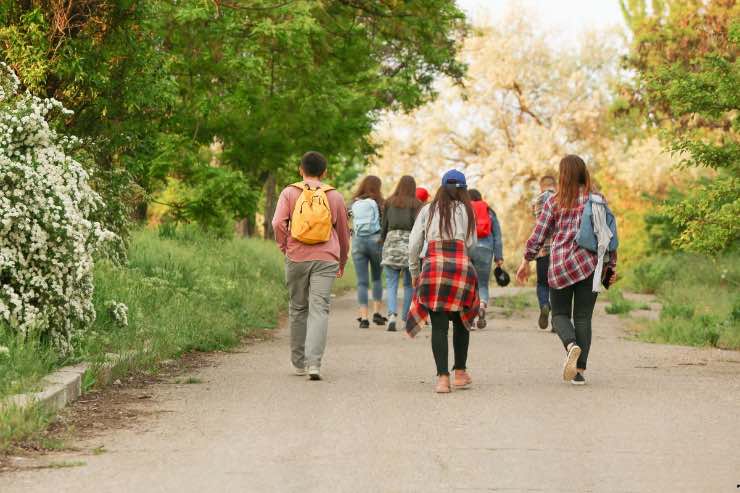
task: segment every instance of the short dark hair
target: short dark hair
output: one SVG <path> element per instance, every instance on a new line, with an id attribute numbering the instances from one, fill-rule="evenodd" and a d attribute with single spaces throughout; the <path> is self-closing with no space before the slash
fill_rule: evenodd
<path id="1" fill-rule="evenodd" d="M 304 154 L 301 159 L 301 167 L 306 174 L 312 177 L 319 177 L 327 170 L 327 160 L 321 153 L 314 151 L 309 151 Z"/>
<path id="2" fill-rule="evenodd" d="M 540 184 L 545 184 L 543 183 L 549 182 L 556 186 L 557 182 L 557 181 L 555 177 L 551 175 L 545 175 L 540 178 Z"/>
<path id="3" fill-rule="evenodd" d="M 479 190 L 475 189 L 470 189 L 469 192 L 470 197 L 471 201 L 480 201 L 482 200 L 482 196 Z"/>

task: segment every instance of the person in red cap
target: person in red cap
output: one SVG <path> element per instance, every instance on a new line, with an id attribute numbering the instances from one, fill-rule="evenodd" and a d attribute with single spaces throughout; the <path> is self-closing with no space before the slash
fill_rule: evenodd
<path id="1" fill-rule="evenodd" d="M 427 202 L 429 198 L 429 194 L 428 190 L 422 187 L 417 187 L 416 190 L 416 198 L 423 203 Z"/>

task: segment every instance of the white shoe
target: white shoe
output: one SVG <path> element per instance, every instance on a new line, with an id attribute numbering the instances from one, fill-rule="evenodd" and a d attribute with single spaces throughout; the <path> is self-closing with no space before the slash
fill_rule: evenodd
<path id="1" fill-rule="evenodd" d="M 566 381 L 572 381 L 577 374 L 577 361 L 581 354 L 581 348 L 575 344 L 571 344 L 569 348 L 564 362 L 563 371 L 563 379 Z"/>
<path id="2" fill-rule="evenodd" d="M 320 372 L 320 368 L 318 367 L 309 367 L 308 372 L 308 373 L 310 380 L 317 381 L 321 380 Z"/>
<path id="3" fill-rule="evenodd" d="M 304 366 L 304 368 L 300 368 L 295 366 L 291 363 L 291 366 L 295 375 L 299 376 L 303 376 L 307 375 L 307 370 Z"/>

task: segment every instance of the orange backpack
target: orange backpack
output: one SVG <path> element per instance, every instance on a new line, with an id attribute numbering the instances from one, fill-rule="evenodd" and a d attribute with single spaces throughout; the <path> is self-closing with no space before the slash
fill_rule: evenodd
<path id="1" fill-rule="evenodd" d="M 331 210 L 326 193 L 335 188 L 328 186 L 320 186 L 314 189 L 304 182 L 298 182 L 291 185 L 303 191 L 297 200 L 291 216 L 290 232 L 292 237 L 298 241 L 309 245 L 327 242 L 331 237 L 333 223 Z"/>

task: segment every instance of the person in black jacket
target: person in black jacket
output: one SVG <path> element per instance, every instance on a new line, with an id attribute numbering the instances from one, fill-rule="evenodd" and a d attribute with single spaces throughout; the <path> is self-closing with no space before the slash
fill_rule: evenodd
<path id="1" fill-rule="evenodd" d="M 413 291 L 412 281 L 408 265 L 409 236 L 422 203 L 416 197 L 416 183 L 413 177 L 406 175 L 401 178 L 392 195 L 386 200 L 382 220 L 381 240 L 384 244 L 382 264 L 385 269 L 388 313 L 388 331 L 396 331 L 398 312 L 397 297 L 399 278 L 403 275 L 404 292 L 401 319 L 405 321 L 411 302 Z"/>

